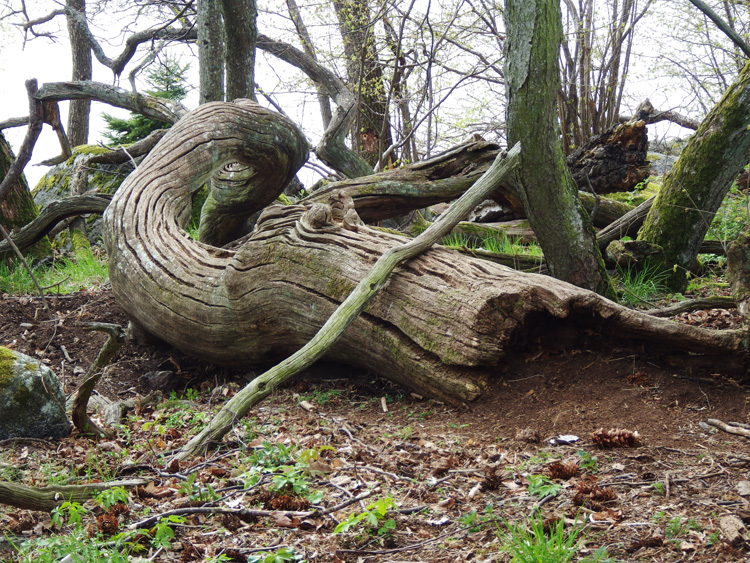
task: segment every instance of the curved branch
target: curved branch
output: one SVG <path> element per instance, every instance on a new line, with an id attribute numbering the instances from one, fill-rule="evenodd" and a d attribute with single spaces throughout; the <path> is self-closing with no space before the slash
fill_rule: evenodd
<path id="1" fill-rule="evenodd" d="M 53 101 L 79 99 L 90 99 L 106 103 L 113 106 L 129 110 L 169 124 L 174 124 L 189 111 L 186 107 L 179 103 L 165 98 L 161 98 L 140 94 L 133 94 L 124 89 L 95 81 L 71 81 L 69 82 L 57 82 L 43 84 L 35 94 L 35 98 L 40 101 Z"/>
<path id="2" fill-rule="evenodd" d="M 77 27 L 79 32 L 91 49 L 98 61 L 103 65 L 111 69 L 117 77 L 123 72 L 124 68 L 133 57 L 139 45 L 146 42 L 156 40 L 181 40 L 196 39 L 197 35 L 193 27 L 185 28 L 174 28 L 164 27 L 136 32 L 126 39 L 124 50 L 114 59 L 108 57 L 104 52 L 100 44 L 94 37 L 89 27 L 85 15 L 67 5 L 65 12 L 71 22 Z"/>
<path id="3" fill-rule="evenodd" d="M 305 53 L 286 43 L 274 40 L 259 33 L 257 43 L 257 47 L 301 70 L 315 82 L 323 86 L 328 94 L 338 106 L 315 151 L 320 159 L 334 169 L 341 172 L 350 178 L 365 176 L 373 173 L 372 167 L 362 158 L 346 146 L 344 139 L 355 116 L 356 98 L 341 80 L 334 74 Z"/>
<path id="4" fill-rule="evenodd" d="M 746 57 L 750 58 L 750 46 L 741 38 L 737 32 L 733 29 L 705 3 L 700 0 L 688 0 L 709 18 L 713 21 L 716 26 L 744 53 Z"/>
<path id="5" fill-rule="evenodd" d="M 26 81 L 26 86 L 29 102 L 29 124 L 28 129 L 17 158 L 11 165 L 6 175 L 0 184 L 0 204 L 4 201 L 14 184 L 18 181 L 22 174 L 25 166 L 30 161 L 34 146 L 42 130 L 44 117 L 44 112 L 42 103 L 36 99 L 37 87 L 37 79 L 31 79 Z"/>
<path id="6" fill-rule="evenodd" d="M 44 207 L 36 218 L 17 233 L 13 235 L 12 240 L 20 250 L 26 249 L 51 232 L 58 223 L 66 218 L 87 213 L 103 213 L 109 203 L 111 196 L 106 194 L 87 195 L 73 196 L 54 202 Z M 0 242 L 0 256 L 11 250 L 11 245 L 6 239 Z"/>

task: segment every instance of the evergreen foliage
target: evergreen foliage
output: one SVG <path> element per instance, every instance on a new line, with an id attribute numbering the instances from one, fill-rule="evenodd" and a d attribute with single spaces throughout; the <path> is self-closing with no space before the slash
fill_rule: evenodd
<path id="1" fill-rule="evenodd" d="M 177 101 L 183 100 L 189 91 L 189 87 L 186 83 L 185 74 L 189 68 L 189 64 L 181 65 L 178 59 L 168 57 L 155 69 L 147 73 L 147 81 L 150 88 L 144 92 L 151 96 Z M 118 118 L 105 113 L 101 115 L 107 124 L 107 130 L 102 134 L 112 145 L 129 145 L 146 137 L 153 131 L 169 127 L 169 124 L 132 112 L 128 119 Z"/>

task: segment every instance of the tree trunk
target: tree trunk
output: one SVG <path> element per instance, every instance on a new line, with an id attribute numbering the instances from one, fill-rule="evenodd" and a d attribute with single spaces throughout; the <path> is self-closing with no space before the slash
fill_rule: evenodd
<path id="1" fill-rule="evenodd" d="M 224 20 L 225 42 L 226 99 L 230 101 L 239 98 L 246 98 L 255 100 L 254 79 L 256 45 L 257 39 L 257 8 L 255 0 L 221 0 L 222 10 Z"/>
<path id="2" fill-rule="evenodd" d="M 190 192 L 225 163 L 235 161 L 259 171 L 254 188 L 267 194 L 280 193 L 306 157 L 306 141 L 291 121 L 249 102 L 205 104 L 174 126 L 118 191 L 105 214 L 105 236 L 113 291 L 121 307 L 142 329 L 191 354 L 225 365 L 263 366 L 287 357 L 304 346 L 364 277 L 381 254 L 402 243 L 404 238 L 361 226 L 336 205 L 290 206 L 271 206 L 264 211 L 252 234 L 223 249 L 192 241 L 182 228 L 189 214 Z M 591 292 L 545 276 L 518 273 L 505 267 L 436 247 L 397 269 L 381 292 L 333 346 L 326 358 L 371 370 L 428 395 L 453 402 L 474 400 L 481 392 L 488 376 L 498 370 L 504 357 L 537 331 L 549 329 L 556 317 L 594 329 L 689 349 L 693 353 L 726 354 L 743 349 L 741 331 L 710 331 L 649 317 L 619 306 Z"/>
<path id="3" fill-rule="evenodd" d="M 664 250 L 660 256 L 650 258 L 651 262 L 669 274 L 668 285 L 674 291 L 683 291 L 687 282 L 687 274 L 693 267 L 702 242 L 715 214 L 731 186 L 732 182 L 750 160 L 750 64 L 748 64 L 720 101 L 711 111 L 691 138 L 664 183 L 639 233 L 638 238 L 660 246 Z"/>
<path id="4" fill-rule="evenodd" d="M 23 175 L 11 186 L 6 198 L 0 201 L 0 223 L 8 232 L 13 231 L 18 232 L 21 228 L 30 223 L 37 217 L 38 213 L 36 205 L 28 187 L 25 177 Z M 10 146 L 0 131 L 0 177 L 5 177 L 9 170 L 15 158 Z M 36 244 L 31 253 L 36 256 L 44 256 L 50 252 L 50 244 L 46 240 Z M 6 240 L 0 240 L 0 256 L 3 256 L 6 251 L 10 251 L 10 247 Z"/>
<path id="5" fill-rule="evenodd" d="M 90 46 L 72 19 L 68 16 L 68 29 L 71 47 L 72 65 L 72 81 L 87 81 L 92 79 L 92 58 Z M 91 101 L 87 99 L 70 101 L 67 130 L 69 141 L 72 147 L 88 143 L 89 123 Z M 86 0 L 67 0 L 67 6 L 76 10 L 82 14 L 86 12 Z"/>
<path id="6" fill-rule="evenodd" d="M 368 0 L 332 0 L 335 10 L 344 44 L 344 50 L 349 88 L 354 92 L 357 98 L 357 115 L 352 125 L 351 136 L 353 148 L 359 154 L 372 166 L 378 163 L 381 153 L 392 144 L 392 137 L 382 69 L 377 53 L 375 37 Z"/>
<path id="7" fill-rule="evenodd" d="M 221 5 L 221 0 L 199 0 L 197 16 L 199 64 L 199 103 L 201 104 L 213 101 L 220 101 L 224 99 L 224 55 L 225 51 L 224 38 L 224 27 L 222 22 Z"/>
<path id="8" fill-rule="evenodd" d="M 554 277 L 606 295 L 614 294 L 597 245 L 592 225 L 577 196 L 577 189 L 565 162 L 557 122 L 556 96 L 560 86 L 558 58 L 562 35 L 560 7 L 558 0 L 509 0 L 506 5 L 505 17 L 508 31 L 506 72 L 508 96 L 508 137 L 511 144 L 520 141 L 524 149 L 518 177 L 518 192 L 531 225 L 544 252 L 549 270 Z"/>

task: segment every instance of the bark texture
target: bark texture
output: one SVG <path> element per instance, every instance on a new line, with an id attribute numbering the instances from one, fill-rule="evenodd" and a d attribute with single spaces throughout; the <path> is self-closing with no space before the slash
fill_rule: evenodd
<path id="1" fill-rule="evenodd" d="M 508 98 L 507 118 L 509 143 L 521 142 L 524 150 L 518 176 L 519 192 L 530 223 L 544 252 L 549 270 L 554 277 L 606 295 L 614 294 L 597 245 L 592 225 L 577 196 L 577 190 L 566 164 L 560 139 L 557 115 L 557 93 L 560 87 L 558 59 L 562 34 L 560 6 L 558 0 L 508 0 L 504 14 L 508 31 L 506 71 Z"/>
<path id="2" fill-rule="evenodd" d="M 69 15 L 67 23 L 71 47 L 72 69 L 71 80 L 76 81 L 87 81 L 92 79 L 92 56 L 90 47 L 85 37 L 77 26 L 73 17 Z M 91 100 L 87 99 L 72 100 L 69 109 L 67 130 L 70 143 L 73 147 L 88 143 L 89 123 Z M 66 5 L 70 8 L 85 16 L 86 8 L 86 0 L 67 0 Z"/>
<path id="3" fill-rule="evenodd" d="M 279 194 L 305 158 L 306 142 L 295 126 L 284 118 L 245 100 L 235 103 L 204 104 L 170 130 L 134 173 L 124 182 L 105 213 L 105 240 L 110 261 L 110 279 L 119 304 L 144 330 L 193 355 L 226 365 L 265 365 L 291 355 L 309 341 L 383 253 L 403 242 L 403 238 L 348 222 L 346 215 L 331 223 L 342 211 L 334 205 L 272 206 L 265 210 L 252 234 L 224 250 L 191 240 L 182 228 L 190 206 L 190 192 L 228 162 L 238 161 L 261 172 L 271 168 L 278 176 L 258 180 L 256 189 Z M 453 401 L 468 401 L 481 394 L 486 376 L 496 372 L 502 359 L 549 317 L 567 318 L 601 329 L 691 349 L 695 353 L 725 354 L 742 349 L 741 333 L 729 331 L 711 332 L 643 315 L 619 306 L 596 294 L 545 276 L 519 273 L 502 266 L 437 247 L 396 269 L 385 287 L 329 351 L 327 358 L 369 369 L 428 395 Z"/>
<path id="4" fill-rule="evenodd" d="M 225 41 L 226 99 L 231 101 L 240 98 L 255 99 L 254 86 L 255 57 L 257 36 L 257 8 L 255 0 L 221 0 L 223 14 L 225 23 L 224 28 Z"/>
<path id="5" fill-rule="evenodd" d="M 731 186 L 732 182 L 750 160 L 750 64 L 748 64 L 693 135 L 666 179 L 639 233 L 638 238 L 663 247 L 663 255 L 651 260 L 664 271 L 669 273 L 668 285 L 675 291 L 682 291 L 687 283 L 686 275 L 693 267 L 702 242 L 715 214 Z"/>
<path id="6" fill-rule="evenodd" d="M 221 0 L 199 0 L 197 15 L 197 38 L 199 54 L 199 103 L 201 104 L 213 101 L 220 101 L 224 99 L 224 55 L 225 49 L 223 20 L 221 12 Z"/>

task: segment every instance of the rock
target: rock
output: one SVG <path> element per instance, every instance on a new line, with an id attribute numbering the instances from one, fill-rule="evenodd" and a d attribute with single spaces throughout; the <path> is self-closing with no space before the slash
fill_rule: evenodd
<path id="1" fill-rule="evenodd" d="M 65 410 L 65 398 L 58 378 L 49 368 L 35 359 L 4 347 L 0 347 L 0 413 L 0 440 L 15 438 L 62 438 L 70 434 L 70 425 Z"/>
<path id="2" fill-rule="evenodd" d="M 70 177 L 76 160 L 95 154 L 107 152 L 106 148 L 96 145 L 80 145 L 73 150 L 73 156 L 66 161 L 51 168 L 40 180 L 32 191 L 34 200 L 40 209 L 52 202 L 61 200 L 71 195 L 70 190 Z M 88 178 L 88 190 L 108 194 L 114 194 L 122 182 L 134 168 L 133 163 L 129 161 L 123 164 L 106 164 L 92 163 Z M 101 237 L 100 224 L 100 215 L 92 214 L 87 220 L 87 226 L 89 241 L 96 242 Z"/>
<path id="3" fill-rule="evenodd" d="M 720 517 L 719 521 L 719 527 L 723 535 L 728 543 L 735 546 L 742 544 L 745 540 L 744 536 L 746 529 L 741 519 L 734 515 L 728 515 Z"/>
<path id="4" fill-rule="evenodd" d="M 175 372 L 166 370 L 148 372 L 138 378 L 138 382 L 141 387 L 145 389 L 167 392 L 171 391 L 181 386 L 182 382 L 182 378 Z"/>

